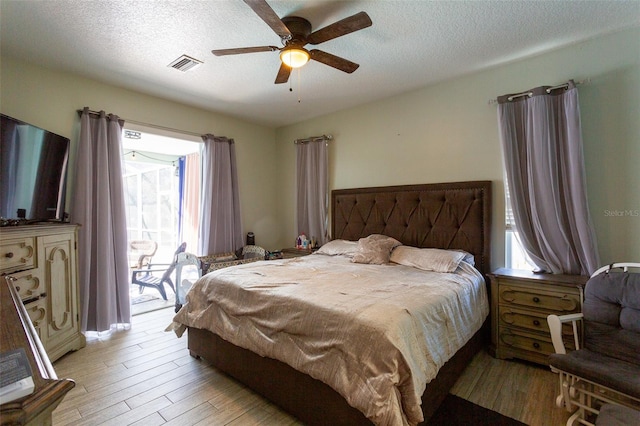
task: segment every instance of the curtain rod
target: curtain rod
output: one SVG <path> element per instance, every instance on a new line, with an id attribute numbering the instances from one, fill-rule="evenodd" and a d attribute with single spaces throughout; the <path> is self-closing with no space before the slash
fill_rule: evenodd
<path id="1" fill-rule="evenodd" d="M 324 135 L 320 136 L 316 136 L 308 138 L 298 139 L 294 139 L 294 144 L 304 144 L 312 142 L 321 141 L 329 141 L 333 139 L 332 135 Z"/>
<path id="2" fill-rule="evenodd" d="M 529 97 L 533 96 L 533 92 L 531 90 L 509 96 L 508 101 L 512 101 L 517 98 L 522 97 L 528 96 Z M 569 88 L 569 82 L 561 84 L 547 88 L 545 93 L 549 93 L 554 90 L 562 88 Z M 574 81 L 575 85 L 579 85 L 589 83 L 590 79 L 589 78 L 579 81 Z M 498 103 L 498 99 L 490 99 L 486 104 L 490 105 Z"/>
<path id="3" fill-rule="evenodd" d="M 125 123 L 129 123 L 144 126 L 161 130 L 169 131 L 182 134 L 199 137 L 202 137 L 202 134 L 168 127 L 147 123 L 141 122 L 120 117 Z M 89 110 L 88 112 L 93 115 L 98 115 L 101 113 L 98 111 Z M 77 110 L 79 116 L 81 116 L 83 110 Z"/>

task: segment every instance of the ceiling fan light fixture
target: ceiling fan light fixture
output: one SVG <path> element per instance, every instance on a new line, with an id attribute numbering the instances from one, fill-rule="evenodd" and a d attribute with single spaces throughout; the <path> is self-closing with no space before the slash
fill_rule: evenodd
<path id="1" fill-rule="evenodd" d="M 292 47 L 285 49 L 281 51 L 280 56 L 281 61 L 286 65 L 292 68 L 298 68 L 303 66 L 310 60 L 310 55 L 308 51 L 302 48 Z"/>

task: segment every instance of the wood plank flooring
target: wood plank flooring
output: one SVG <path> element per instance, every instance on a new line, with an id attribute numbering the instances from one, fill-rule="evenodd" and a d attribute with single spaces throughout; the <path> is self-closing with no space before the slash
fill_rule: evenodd
<path id="1" fill-rule="evenodd" d="M 76 386 L 53 413 L 53 426 L 72 425 L 216 425 L 227 426 L 254 425 L 285 426 L 302 424 L 263 398 L 206 364 L 191 357 L 186 348 L 186 336 L 178 339 L 173 332 L 163 332 L 173 317 L 173 309 L 163 309 L 133 317 L 132 329 L 116 331 L 109 338 L 90 340 L 85 348 L 65 356 L 53 364 L 59 378 L 74 378 Z M 497 360 L 483 352 L 476 356 L 452 390 L 454 394 L 533 426 L 558 426 L 566 423 L 569 414 L 554 406 L 557 376 L 544 368 L 518 362 Z"/>

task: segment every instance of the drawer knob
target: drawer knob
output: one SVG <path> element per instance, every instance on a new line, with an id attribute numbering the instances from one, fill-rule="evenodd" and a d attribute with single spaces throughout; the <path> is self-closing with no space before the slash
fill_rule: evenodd
<path id="1" fill-rule="evenodd" d="M 540 344 L 538 342 L 534 342 L 533 345 L 534 348 L 536 349 L 540 349 Z"/>
<path id="2" fill-rule="evenodd" d="M 13 258 L 14 254 L 11 252 L 7 252 L 5 255 L 6 258 Z"/>
<path id="3" fill-rule="evenodd" d="M 533 302 L 538 303 L 540 303 L 540 298 L 536 296 L 537 297 L 533 297 Z"/>
<path id="4" fill-rule="evenodd" d="M 533 320 L 533 325 L 538 326 L 540 326 L 540 321 L 536 319 L 537 320 Z"/>

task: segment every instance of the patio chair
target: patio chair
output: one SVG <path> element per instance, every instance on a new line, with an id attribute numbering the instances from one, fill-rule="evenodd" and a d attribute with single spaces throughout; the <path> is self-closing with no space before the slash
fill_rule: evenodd
<path id="1" fill-rule="evenodd" d="M 149 263 L 146 268 L 136 269 L 132 270 L 131 285 L 140 285 L 140 292 L 142 292 L 145 287 L 153 288 L 159 291 L 163 299 L 167 301 L 167 297 L 164 285 L 167 284 L 175 294 L 176 291 L 171 276 L 175 269 L 178 257 L 179 254 L 184 252 L 186 248 L 186 244 L 184 241 L 177 249 L 175 253 L 171 264 L 153 264 Z M 155 272 L 163 272 L 160 277 L 152 274 Z"/>
<path id="2" fill-rule="evenodd" d="M 130 265 L 132 269 L 140 269 L 148 265 L 155 254 L 158 246 L 156 242 L 151 240 L 134 240 L 130 242 Z"/>

